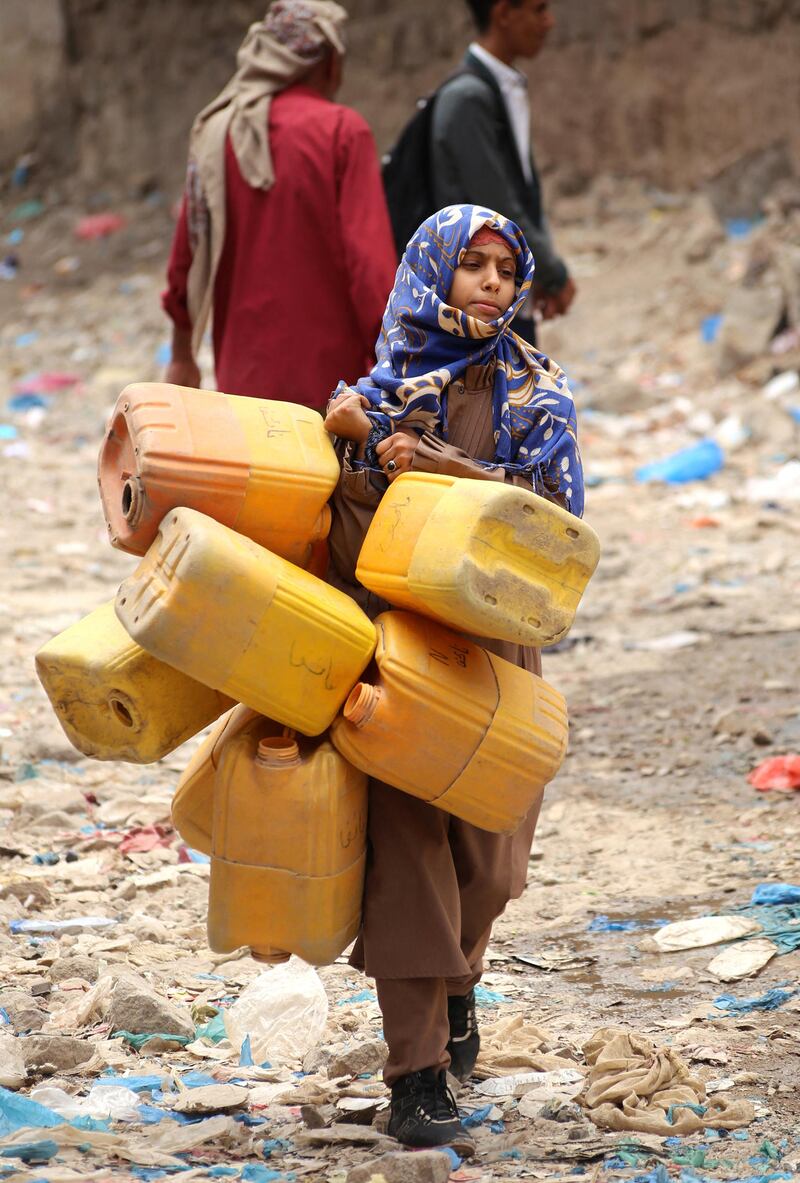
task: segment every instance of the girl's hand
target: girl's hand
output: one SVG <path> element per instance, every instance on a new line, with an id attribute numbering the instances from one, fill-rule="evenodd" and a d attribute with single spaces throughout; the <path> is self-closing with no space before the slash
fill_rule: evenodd
<path id="1" fill-rule="evenodd" d="M 413 428 L 404 428 L 400 427 L 390 436 L 378 443 L 375 450 L 379 458 L 379 462 L 390 483 L 404 472 L 410 471 L 414 454 L 421 438 Z"/>
<path id="2" fill-rule="evenodd" d="M 356 393 L 343 393 L 331 401 L 323 426 L 330 434 L 359 443 L 366 442 L 372 424 L 363 409 L 371 404 L 365 397 Z"/>

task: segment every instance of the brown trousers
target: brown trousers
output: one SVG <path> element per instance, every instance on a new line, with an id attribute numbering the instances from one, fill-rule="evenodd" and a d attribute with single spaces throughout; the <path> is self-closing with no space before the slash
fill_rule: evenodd
<path id="1" fill-rule="evenodd" d="M 447 995 L 465 995 L 480 978 L 493 923 L 511 898 L 521 895 L 525 885 L 528 859 L 538 814 L 538 804 L 513 835 L 500 835 L 481 830 L 407 794 L 374 780 L 369 787 L 369 848 L 361 933 L 350 962 L 375 977 L 389 1055 L 383 1077 L 389 1086 L 401 1076 L 426 1067 L 440 1068 L 449 1065 Z"/>

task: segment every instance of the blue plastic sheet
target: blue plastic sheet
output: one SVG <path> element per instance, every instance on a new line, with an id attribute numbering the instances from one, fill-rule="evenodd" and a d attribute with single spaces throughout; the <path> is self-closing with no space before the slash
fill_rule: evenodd
<path id="1" fill-rule="evenodd" d="M 249 1067 L 253 1066 L 254 1062 L 252 1054 L 250 1034 L 248 1034 L 242 1043 L 240 1051 L 239 1066 Z"/>
<path id="2" fill-rule="evenodd" d="M 670 922 L 665 919 L 660 919 L 644 922 L 634 918 L 630 919 L 611 920 L 608 915 L 597 915 L 587 926 L 586 932 L 630 932 L 648 929 L 658 929 Z"/>
<path id="3" fill-rule="evenodd" d="M 50 1128 L 65 1124 L 65 1119 L 54 1111 L 24 1096 L 0 1087 L 0 1138 L 24 1128 Z"/>
<path id="4" fill-rule="evenodd" d="M 57 1154 L 59 1148 L 57 1143 L 50 1139 L 21 1144 L 0 1150 L 0 1157 L 18 1159 L 30 1164 L 44 1163 Z"/>
<path id="5" fill-rule="evenodd" d="M 714 1000 L 713 1004 L 717 1009 L 730 1013 L 746 1013 L 754 1011 L 770 1011 L 778 1009 L 797 994 L 797 990 L 786 990 L 778 988 L 774 988 L 759 996 L 750 998 L 736 999 L 733 995 L 723 994 Z"/>
<path id="6" fill-rule="evenodd" d="M 488 1008 L 492 1008 L 509 1001 L 507 997 L 501 993 L 489 990 L 483 986 L 477 985 L 474 991 L 476 1004 L 481 1007 Z"/>
<path id="7" fill-rule="evenodd" d="M 762 926 L 762 930 L 744 939 L 767 938 L 777 945 L 782 954 L 792 952 L 800 948 L 800 905 L 768 905 L 756 906 L 751 905 L 737 909 L 737 913 L 753 918 Z"/>
<path id="8" fill-rule="evenodd" d="M 472 1112 L 461 1119 L 464 1127 L 469 1129 L 479 1127 L 486 1119 L 494 1106 L 487 1105 Z"/>
<path id="9" fill-rule="evenodd" d="M 800 904 L 800 886 L 786 883 L 762 883 L 755 888 L 751 899 L 751 905 L 783 905 Z"/>
<path id="10" fill-rule="evenodd" d="M 635 474 L 637 482 L 644 483 L 658 481 L 670 484 L 680 484 L 705 479 L 724 467 L 724 453 L 718 444 L 713 439 L 705 439 L 692 446 L 675 453 L 665 458 L 639 468 Z"/>

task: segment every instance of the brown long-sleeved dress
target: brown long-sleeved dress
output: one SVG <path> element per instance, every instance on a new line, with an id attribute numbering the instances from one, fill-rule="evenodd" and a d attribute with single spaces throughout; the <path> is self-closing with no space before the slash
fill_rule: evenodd
<path id="1" fill-rule="evenodd" d="M 389 1085 L 400 1076 L 421 1068 L 446 1066 L 448 1031 L 446 995 L 466 993 L 479 978 L 492 924 L 510 899 L 522 894 L 538 809 L 533 810 L 512 836 L 484 831 L 375 779 L 370 784 L 368 833 L 369 849 L 361 934 L 350 960 L 376 979 L 390 1057 L 383 1077 Z M 423 434 L 414 455 L 412 470 L 511 482 L 530 489 L 532 480 L 480 467 L 473 460 L 493 461 L 492 393 L 495 364 L 471 367 L 447 389 L 447 443 L 430 433 Z M 352 445 L 343 449 L 341 478 L 334 496 L 328 581 L 351 595 L 372 619 L 391 606 L 358 584 L 355 569 L 362 542 L 387 483 L 381 472 L 351 466 Z M 534 673 L 541 673 L 539 650 L 507 642 L 475 637 L 485 648 Z"/>

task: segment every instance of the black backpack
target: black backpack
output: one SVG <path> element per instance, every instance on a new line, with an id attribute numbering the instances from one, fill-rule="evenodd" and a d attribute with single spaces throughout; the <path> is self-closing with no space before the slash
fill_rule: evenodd
<path id="1" fill-rule="evenodd" d="M 435 101 L 442 88 L 455 78 L 472 71 L 463 66 L 441 83 L 435 91 L 417 101 L 417 109 L 382 162 L 383 182 L 398 255 L 402 256 L 409 240 L 424 220 L 436 211 L 431 164 L 431 142 L 432 120 Z"/>

